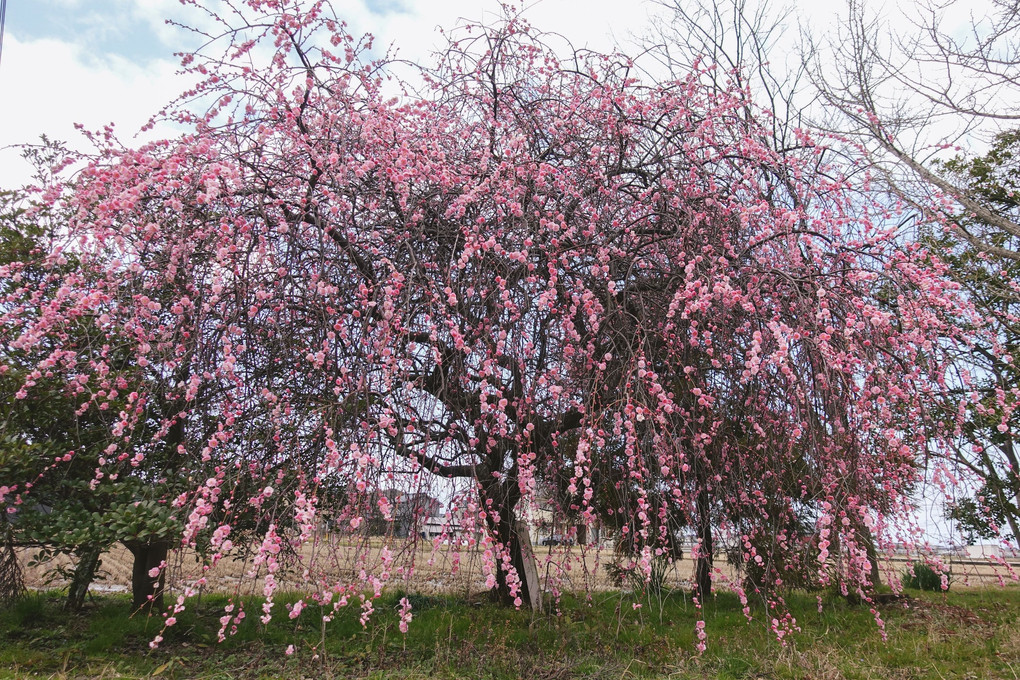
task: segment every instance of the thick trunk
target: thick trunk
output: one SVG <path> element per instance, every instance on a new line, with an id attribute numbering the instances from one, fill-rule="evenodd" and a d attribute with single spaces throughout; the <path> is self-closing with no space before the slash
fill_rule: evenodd
<path id="1" fill-rule="evenodd" d="M 713 563 L 713 552 L 712 515 L 711 511 L 712 501 L 707 461 L 701 460 L 695 460 L 695 479 L 697 483 L 696 512 L 696 528 L 698 543 L 698 553 L 696 559 L 694 581 L 697 593 L 703 603 L 711 591 Z"/>
<path id="2" fill-rule="evenodd" d="M 143 611 L 147 613 L 153 610 L 160 610 L 164 607 L 163 596 L 165 581 L 165 570 L 160 570 L 159 575 L 154 578 L 150 575 L 150 571 L 158 567 L 165 561 L 168 551 L 168 545 L 166 541 L 155 540 L 150 542 L 132 541 L 124 541 L 124 545 L 130 550 L 133 556 L 132 583 L 132 611 Z"/>
<path id="3" fill-rule="evenodd" d="M 522 605 L 536 610 L 541 608 L 541 590 L 539 582 L 537 564 L 526 524 L 516 518 L 515 508 L 519 495 L 514 488 L 508 489 L 502 484 L 494 482 L 483 486 L 483 501 L 491 500 L 490 511 L 487 515 L 487 527 L 494 536 L 509 552 L 513 568 L 517 575 L 519 586 L 515 596 L 512 591 L 508 572 L 498 565 L 496 572 L 496 585 L 493 591 L 494 598 L 505 606 L 516 606 L 516 598 L 520 598 Z M 498 514 L 498 520 L 494 518 L 492 510 Z"/>
<path id="4" fill-rule="evenodd" d="M 699 545 L 695 571 L 695 584 L 700 598 L 703 602 L 711 592 L 713 561 L 713 542 L 711 512 L 711 501 L 709 492 L 703 484 L 697 496 L 698 520 L 698 530 Z"/>
<path id="5" fill-rule="evenodd" d="M 65 608 L 70 611 L 77 612 L 81 610 L 85 603 L 89 588 L 100 565 L 101 548 L 97 545 L 89 544 L 77 550 L 78 562 L 74 570 L 65 603 Z"/>

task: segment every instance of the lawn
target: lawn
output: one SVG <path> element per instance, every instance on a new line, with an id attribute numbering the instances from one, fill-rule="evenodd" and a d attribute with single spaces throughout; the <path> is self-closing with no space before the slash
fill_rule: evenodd
<path id="1" fill-rule="evenodd" d="M 97 597 L 80 616 L 64 615 L 58 593 L 35 593 L 0 613 L 0 677 L 70 677 L 253 678 L 271 677 L 466 678 L 814 678 L 1020 678 L 1020 588 L 957 588 L 945 594 L 907 590 L 907 597 L 876 606 L 888 633 L 885 641 L 868 605 L 853 605 L 832 594 L 823 594 L 820 613 L 817 594 L 794 593 L 787 600 L 801 630 L 780 643 L 766 625 L 765 611 L 752 609 L 753 622 L 748 623 L 735 596 L 723 592 L 705 604 L 707 650 L 698 655 L 695 635 L 698 610 L 682 593 L 642 601 L 625 592 L 602 592 L 580 597 L 567 596 L 544 613 L 504 610 L 478 598 L 409 595 L 415 616 L 406 635 L 397 630 L 399 593 L 386 593 L 376 604 L 376 613 L 366 628 L 361 627 L 358 606 L 343 609 L 323 628 L 321 609 L 309 607 L 293 621 L 278 602 L 276 618 L 266 627 L 258 621 L 259 600 L 246 601 L 248 615 L 235 634 L 222 644 L 216 641 L 226 597 L 206 595 L 180 615 L 157 651 L 148 646 L 161 627 L 158 618 L 127 617 L 128 599 L 115 595 Z"/>

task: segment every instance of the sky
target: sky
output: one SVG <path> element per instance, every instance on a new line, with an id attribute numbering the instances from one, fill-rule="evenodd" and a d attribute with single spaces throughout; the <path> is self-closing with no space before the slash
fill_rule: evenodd
<path id="1" fill-rule="evenodd" d="M 179 63 L 173 52 L 195 47 L 195 38 L 182 29 L 165 24 L 167 18 L 193 25 L 202 20 L 200 11 L 182 6 L 178 0 L 8 0 L 6 25 L 0 73 L 0 188 L 14 188 L 29 180 L 29 168 L 14 145 L 37 142 L 42 134 L 80 148 L 88 148 L 73 124 L 79 123 L 92 130 L 114 122 L 122 140 L 128 143 L 149 117 L 185 88 L 185 81 L 176 74 Z M 465 20 L 475 21 L 498 18 L 501 4 L 495 0 L 334 0 L 333 7 L 347 21 L 353 34 L 373 33 L 378 48 L 396 47 L 398 57 L 422 63 L 444 42 L 438 27 L 450 28 Z M 525 15 L 539 30 L 561 33 L 576 46 L 608 51 L 617 43 L 625 44 L 649 29 L 651 16 L 662 13 L 662 6 L 645 0 L 536 0 L 525 5 Z M 204 6 L 215 7 L 220 0 L 207 0 Z"/>
<path id="2" fill-rule="evenodd" d="M 42 134 L 86 149 L 75 122 L 95 130 L 113 121 L 123 140 L 129 140 L 150 117 L 184 88 L 186 83 L 176 72 L 180 61 L 172 54 L 195 46 L 195 39 L 184 30 L 164 24 L 167 17 L 192 24 L 203 19 L 193 8 L 183 8 L 177 0 L 9 0 L 0 74 L 0 159 L 0 188 L 12 188 L 28 181 L 29 167 L 11 145 L 37 142 Z M 495 2 L 384 0 L 340 0 L 333 5 L 348 22 L 354 35 L 372 32 L 380 49 L 395 45 L 401 58 L 427 61 L 429 53 L 442 43 L 437 27 L 453 27 L 461 17 L 474 20 L 497 16 L 499 5 Z M 586 3 L 587 11 L 577 14 L 577 0 L 542 0 L 528 12 L 540 26 L 566 33 L 582 44 L 608 49 L 612 34 L 640 28 L 646 19 L 639 6 L 601 0 Z"/>
<path id="3" fill-rule="evenodd" d="M 42 134 L 84 149 L 84 139 L 73 127 L 77 122 L 92 130 L 114 122 L 122 140 L 128 143 L 146 121 L 187 86 L 177 72 L 180 63 L 173 53 L 197 47 L 193 34 L 165 22 L 169 19 L 190 25 L 202 25 L 203 11 L 182 5 L 180 0 L 8 0 L 0 79 L 0 188 L 16 188 L 29 180 L 29 168 L 14 145 L 36 143 Z M 398 57 L 425 64 L 444 39 L 438 28 L 451 28 L 464 21 L 492 21 L 502 15 L 500 0 L 332 0 L 335 11 L 349 23 L 351 34 L 372 33 L 381 52 L 393 46 Z M 607 51 L 619 44 L 632 53 L 638 37 L 649 32 L 652 18 L 669 16 L 663 5 L 676 2 L 688 7 L 707 0 L 523 0 L 524 15 L 538 30 L 562 34 L 575 46 Z M 809 0 L 744 0 L 751 6 L 760 1 L 773 12 L 786 5 L 791 13 L 780 36 L 781 49 L 772 59 L 774 65 L 790 58 L 795 53 L 801 29 L 815 38 L 833 33 L 847 0 L 825 3 Z M 869 3 L 869 9 L 880 14 L 886 26 L 907 26 L 920 14 L 915 0 L 888 0 Z M 949 5 L 947 10 L 962 27 L 991 0 L 970 0 Z M 226 0 L 199 0 L 207 8 L 221 7 Z"/>

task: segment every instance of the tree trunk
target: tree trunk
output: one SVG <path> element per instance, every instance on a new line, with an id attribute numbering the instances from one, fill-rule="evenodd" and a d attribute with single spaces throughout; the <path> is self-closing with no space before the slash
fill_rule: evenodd
<path id="1" fill-rule="evenodd" d="M 0 541 L 0 604 L 9 604 L 21 597 L 25 590 L 24 577 L 20 562 L 14 547 L 14 536 L 13 531 L 6 517 L 6 513 L 0 513 L 0 525 L 3 537 Z"/>
<path id="2" fill-rule="evenodd" d="M 164 605 L 163 597 L 165 582 L 165 571 L 161 569 L 158 576 L 154 578 L 149 575 L 150 570 L 158 567 L 165 561 L 168 551 L 168 542 L 164 540 L 154 540 L 149 542 L 135 541 L 123 541 L 124 545 L 130 550 L 133 556 L 132 583 L 132 611 L 142 611 L 146 613 L 163 609 Z"/>
<path id="3" fill-rule="evenodd" d="M 711 591 L 713 563 L 713 542 L 711 512 L 711 501 L 709 491 L 702 485 L 697 497 L 698 517 L 698 537 L 700 542 L 695 570 L 695 584 L 700 598 L 703 603 Z"/>
<path id="4" fill-rule="evenodd" d="M 520 495 L 515 481 L 504 484 L 494 481 L 482 485 L 483 501 L 490 510 L 485 516 L 488 529 L 510 554 L 512 565 L 519 579 L 519 588 L 516 596 L 512 594 L 507 572 L 498 564 L 496 571 L 496 585 L 493 591 L 494 599 L 506 606 L 515 606 L 517 596 L 521 599 L 523 605 L 537 610 L 541 608 L 541 591 L 538 574 L 537 564 L 526 524 L 515 517 L 515 507 Z M 498 512 L 498 521 L 494 521 L 492 511 Z M 488 500 L 492 500 L 491 505 L 486 504 Z"/>
<path id="5" fill-rule="evenodd" d="M 68 590 L 68 594 L 65 604 L 65 609 L 74 612 L 79 612 L 83 607 L 91 584 L 100 565 L 101 547 L 95 544 L 89 544 L 80 548 L 76 553 L 79 559 L 74 571 Z"/>

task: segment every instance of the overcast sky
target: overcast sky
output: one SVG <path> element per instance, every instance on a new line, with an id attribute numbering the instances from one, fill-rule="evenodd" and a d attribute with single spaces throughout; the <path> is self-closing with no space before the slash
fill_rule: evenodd
<path id="1" fill-rule="evenodd" d="M 177 0 L 9 0 L 0 76 L 0 188 L 12 188 L 27 181 L 27 167 L 10 145 L 35 142 L 42 134 L 79 145 L 84 142 L 72 126 L 79 122 L 91 130 L 114 122 L 123 140 L 129 140 L 148 118 L 183 89 L 173 52 L 195 47 L 187 33 L 164 22 L 168 17 L 193 24 L 197 18 L 194 8 L 183 8 Z M 393 44 L 402 58 L 421 61 L 443 42 L 437 27 L 451 28 L 462 18 L 475 21 L 499 17 L 501 5 L 495 0 L 336 0 L 333 7 L 347 20 L 354 34 L 373 32 L 381 49 Z M 649 29 L 649 17 L 662 8 L 645 0 L 541 0 L 527 4 L 526 16 L 540 30 L 562 33 L 576 46 L 605 50 Z"/>
<path id="2" fill-rule="evenodd" d="M 0 189 L 18 186 L 28 180 L 27 167 L 11 145 L 36 142 L 42 134 L 80 146 L 83 142 L 74 122 L 95 130 L 113 121 L 123 141 L 128 141 L 144 122 L 184 88 L 185 83 L 175 74 L 179 63 L 172 53 L 196 47 L 189 33 L 165 23 L 168 18 L 192 25 L 202 19 L 197 9 L 183 7 L 178 0 L 8 0 L 6 28 L 0 71 Z M 501 15 L 499 0 L 333 0 L 333 7 L 347 21 L 353 34 L 373 33 L 380 51 L 394 45 L 400 58 L 427 63 L 430 53 L 444 42 L 437 28 L 452 28 L 461 20 L 490 22 Z M 690 8 L 697 0 L 525 0 L 525 15 L 538 30 L 561 33 L 576 46 L 608 51 L 614 44 L 633 45 L 635 37 L 649 30 L 652 15 L 667 16 L 662 5 L 674 1 Z M 785 5 L 793 9 L 780 39 L 788 50 L 771 57 L 775 65 L 795 51 L 800 26 L 816 38 L 833 32 L 848 0 L 746 0 L 748 4 L 762 3 L 773 12 Z M 918 16 L 917 0 L 871 0 L 868 9 L 883 16 L 882 26 L 906 26 Z M 972 15 L 980 17 L 991 0 L 959 0 L 946 6 L 946 13 L 964 30 Z M 222 0 L 201 0 L 204 6 L 216 7 Z"/>

